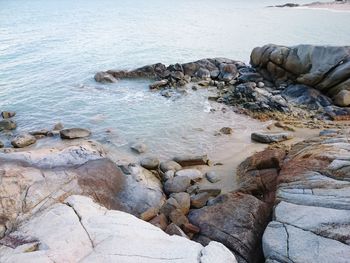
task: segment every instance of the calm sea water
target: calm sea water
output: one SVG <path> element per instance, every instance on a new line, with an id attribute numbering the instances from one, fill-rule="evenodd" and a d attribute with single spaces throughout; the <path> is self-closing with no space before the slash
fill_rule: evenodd
<path id="1" fill-rule="evenodd" d="M 96 139 L 125 149 L 132 141 L 145 141 L 149 146 L 150 152 L 168 156 L 180 153 L 218 152 L 223 142 L 231 144 L 239 150 L 248 142 L 250 132 L 261 128 L 262 124 L 230 112 L 222 114 L 220 110 L 210 114 L 210 107 L 222 107 L 206 101 L 207 91 L 194 92 L 175 100 L 169 100 L 147 90 L 148 81 L 121 81 L 117 84 L 101 85 L 94 82 L 92 77 L 96 71 L 114 68 L 132 68 L 156 62 L 170 63 L 190 61 L 206 57 L 220 56 L 247 61 L 253 47 L 269 43 L 292 45 L 299 43 L 345 45 L 350 44 L 350 13 L 308 10 L 266 8 L 264 6 L 285 3 L 280 0 L 215 0 L 181 0 L 175 1 L 153 0 L 95 0 L 0 0 L 0 110 L 16 110 L 19 130 L 24 131 L 50 127 L 59 120 L 67 127 L 77 126 L 91 128 Z M 235 135 L 229 139 L 212 135 L 223 126 L 232 126 L 235 130 Z M 292 1 L 301 3 L 305 1 Z"/>

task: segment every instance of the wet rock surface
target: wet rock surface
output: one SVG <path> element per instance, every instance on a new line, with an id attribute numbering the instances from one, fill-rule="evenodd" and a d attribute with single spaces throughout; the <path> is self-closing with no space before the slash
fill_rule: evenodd
<path id="1" fill-rule="evenodd" d="M 84 138 L 90 136 L 91 132 L 89 130 L 81 128 L 71 128 L 67 129 L 63 129 L 59 132 L 62 139 L 73 139 Z"/>

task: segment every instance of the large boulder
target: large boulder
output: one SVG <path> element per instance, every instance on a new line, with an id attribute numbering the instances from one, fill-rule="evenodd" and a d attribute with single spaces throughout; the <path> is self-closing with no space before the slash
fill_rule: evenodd
<path id="1" fill-rule="evenodd" d="M 65 200 L 51 206 L 19 225 L 16 230 L 0 240 L 0 257 L 3 262 L 120 262 L 184 262 L 196 263 L 205 262 L 232 263 L 236 262 L 234 255 L 222 244 L 213 241 L 205 247 L 188 239 L 174 235 L 170 236 L 158 228 L 131 215 L 120 211 L 110 210 L 95 203 L 89 198 L 84 196 L 74 195 Z"/>
<path id="2" fill-rule="evenodd" d="M 63 199 L 72 194 L 81 194 L 89 196 L 107 208 L 118 209 L 134 214 L 138 216 L 151 207 L 160 207 L 165 200 L 161 183 L 152 173 L 138 166 L 130 166 L 126 175 L 119 167 L 106 157 L 101 147 L 97 144 L 90 142 L 85 142 L 78 145 L 49 148 L 0 154 L 0 167 L 2 182 L 0 186 L 0 225 L 8 232 L 19 221 L 30 216 L 56 202 Z"/>
<path id="3" fill-rule="evenodd" d="M 290 82 L 297 83 L 313 87 L 332 97 L 342 90 L 350 90 L 350 46 L 339 47 L 331 46 L 323 46 L 301 45 L 290 47 L 281 46 L 270 44 L 262 47 L 258 47 L 253 50 L 251 54 L 251 63 L 264 77 L 273 81 L 277 84 L 285 82 Z"/>
<path id="4" fill-rule="evenodd" d="M 234 252 L 239 262 L 249 263 L 260 262 L 263 258 L 261 246 L 261 237 L 269 219 L 269 212 L 270 210 L 266 204 L 251 195 L 240 193 L 228 193 L 217 197 L 213 204 L 190 212 L 188 217 L 191 223 L 199 227 L 200 231 L 195 239 L 204 245 L 213 240 L 220 242 Z"/>
<path id="5" fill-rule="evenodd" d="M 266 260 L 271 262 L 348 262 L 350 255 L 350 230 L 349 226 L 350 214 L 350 144 L 347 138 L 337 133 L 328 133 L 328 135 L 299 143 L 292 147 L 287 156 L 277 179 L 277 189 L 273 220 L 267 227 L 263 237 L 263 248 Z"/>

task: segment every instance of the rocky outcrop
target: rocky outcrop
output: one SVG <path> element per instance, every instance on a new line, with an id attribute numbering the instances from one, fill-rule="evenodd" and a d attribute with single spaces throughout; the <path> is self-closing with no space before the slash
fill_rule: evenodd
<path id="1" fill-rule="evenodd" d="M 15 231 L 0 240 L 0 257 L 3 262 L 134 262 L 193 262 L 204 263 L 215 262 L 222 263 L 226 262 L 235 263 L 235 257 L 226 247 L 214 241 L 205 247 L 188 239 L 174 235 L 170 236 L 158 228 L 131 215 L 120 211 L 110 210 L 95 203 L 88 197 L 75 195 L 50 206 L 26 221 L 21 223 Z"/>
<path id="2" fill-rule="evenodd" d="M 346 136 L 342 136 L 336 133 L 321 133 L 325 136 L 297 144 L 293 146 L 284 162 L 278 177 L 276 197 L 273 219 L 269 224 L 263 236 L 263 247 L 267 262 L 348 262 L 350 255 L 350 182 L 350 144 Z"/>
<path id="3" fill-rule="evenodd" d="M 301 84 L 315 88 L 332 97 L 339 93 L 342 90 L 350 90 L 350 47 L 315 46 L 307 45 L 300 45 L 292 47 L 279 46 L 270 44 L 262 47 L 258 47 L 253 50 L 251 56 L 251 62 L 252 66 L 257 68 L 260 73 L 267 79 L 274 82 L 278 85 L 284 83 L 289 82 Z"/>
<path id="4" fill-rule="evenodd" d="M 136 165 L 132 165 L 122 170 L 107 158 L 103 150 L 98 144 L 91 142 L 83 142 L 78 145 L 60 147 L 52 149 L 41 149 L 0 154 L 0 176 L 1 180 L 0 191 L 0 223 L 1 235 L 10 231 L 20 221 L 73 194 L 81 194 L 90 196 L 99 203 L 108 208 L 123 210 L 132 214 L 139 215 L 151 207 L 160 207 L 164 201 L 162 186 L 158 179 L 150 172 Z"/>

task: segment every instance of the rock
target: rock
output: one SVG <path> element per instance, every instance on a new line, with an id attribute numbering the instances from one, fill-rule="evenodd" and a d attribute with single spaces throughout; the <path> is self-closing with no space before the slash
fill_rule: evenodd
<path id="1" fill-rule="evenodd" d="M 349 178 L 350 164 L 348 160 L 350 155 L 350 144 L 346 138 L 338 133 L 331 137 L 317 137 L 294 145 L 290 150 L 279 173 L 277 184 L 276 200 L 273 220 L 266 229 L 263 238 L 263 247 L 266 260 L 273 260 L 277 262 L 347 262 L 350 255 L 350 231 L 348 223 L 350 219 L 350 187 Z"/>
<path id="2" fill-rule="evenodd" d="M 214 183 L 219 182 L 221 180 L 220 176 L 217 175 L 216 172 L 212 171 L 210 171 L 206 173 L 206 177 L 209 182 Z"/>
<path id="3" fill-rule="evenodd" d="M 321 132 L 320 130 L 319 136 L 335 136 L 339 134 L 340 133 L 339 130 L 322 130 Z"/>
<path id="4" fill-rule="evenodd" d="M 55 131 L 59 131 L 63 129 L 64 129 L 64 125 L 60 122 L 56 123 L 53 127 L 54 132 Z"/>
<path id="5" fill-rule="evenodd" d="M 70 129 L 66 129 L 60 130 L 60 135 L 62 139 L 74 139 L 83 138 L 87 137 L 91 135 L 91 132 L 88 130 L 80 128 L 68 128 Z"/>
<path id="6" fill-rule="evenodd" d="M 134 151 L 140 154 L 141 154 L 147 151 L 147 146 L 143 143 L 137 143 L 130 146 L 130 148 Z"/>
<path id="7" fill-rule="evenodd" d="M 170 171 L 165 172 L 163 175 L 162 179 L 164 182 L 170 179 L 174 178 L 175 172 L 172 170 L 168 170 Z"/>
<path id="8" fill-rule="evenodd" d="M 141 160 L 141 166 L 149 170 L 156 170 L 158 167 L 160 162 L 159 161 L 157 158 L 147 157 Z"/>
<path id="9" fill-rule="evenodd" d="M 228 248 L 235 253 L 240 262 L 263 262 L 263 256 L 260 243 L 264 229 L 269 220 L 270 211 L 265 203 L 250 195 L 239 193 L 228 193 L 217 198 L 215 204 L 191 211 L 188 217 L 191 223 L 199 227 L 201 232 L 194 239 L 205 245 L 212 240 L 223 243 Z"/>
<path id="10" fill-rule="evenodd" d="M 28 151 L 19 151 L 8 153 L 0 153 L 0 170 L 5 176 L 0 186 L 0 200 L 3 200 L 1 214 L 6 214 L 5 221 L 8 231 L 22 219 L 29 217 L 38 210 L 42 210 L 54 203 L 72 194 L 80 194 L 91 196 L 103 206 L 128 212 L 138 216 L 151 207 L 160 208 L 165 200 L 161 183 L 152 173 L 138 166 L 131 166 L 129 174 L 125 174 L 110 160 L 105 158 L 103 150 L 99 145 L 92 142 L 80 142 L 79 144 L 70 146 L 62 145 L 58 148 L 45 148 Z"/>
<path id="11" fill-rule="evenodd" d="M 163 162 L 160 164 L 160 168 L 162 172 L 166 173 L 166 172 L 171 170 L 172 171 L 177 171 L 183 168 L 182 167 L 179 163 L 178 163 L 174 161 L 165 161 L 167 162 Z"/>
<path id="12" fill-rule="evenodd" d="M 220 73 L 218 77 L 220 81 L 221 80 L 226 82 L 230 81 L 238 76 L 238 74 L 237 67 L 233 64 L 229 64 L 223 63 L 221 64 L 220 65 Z"/>
<path id="13" fill-rule="evenodd" d="M 94 78 L 96 82 L 105 83 L 113 83 L 117 82 L 117 80 L 113 75 L 106 72 L 97 72 L 94 77 Z"/>
<path id="14" fill-rule="evenodd" d="M 251 134 L 251 139 L 254 141 L 262 143 L 271 143 L 280 142 L 291 139 L 294 137 L 291 134 L 287 133 L 258 133 L 256 132 Z"/>
<path id="15" fill-rule="evenodd" d="M 334 104 L 335 104 L 341 107 L 345 107 L 350 106 L 350 91 L 348 90 L 342 90 L 333 98 Z"/>
<path id="16" fill-rule="evenodd" d="M 4 144 L 1 140 L 0 142 L 0 148 L 3 148 L 4 146 Z"/>
<path id="17" fill-rule="evenodd" d="M 0 131 L 5 130 L 11 130 L 16 129 L 17 126 L 15 122 L 11 120 L 3 119 L 5 120 L 0 120 Z"/>
<path id="18" fill-rule="evenodd" d="M 61 203 L 54 204 L 21 224 L 15 232 L 11 233 L 11 240 L 25 240 L 32 243 L 13 248 L 5 245 L 0 245 L 0 258 L 5 262 L 93 262 L 151 262 L 155 261 L 170 262 L 178 261 L 179 257 L 184 262 L 197 263 L 202 262 L 202 256 L 205 260 L 213 255 L 217 255 L 219 262 L 234 262 L 235 258 L 231 252 L 221 244 L 211 243 L 206 249 L 201 245 L 186 238 L 175 236 L 170 236 L 160 229 L 129 214 L 119 211 L 107 209 L 93 202 L 90 198 L 76 195 L 71 196 Z M 28 249 L 35 250 L 28 254 Z"/>
<path id="19" fill-rule="evenodd" d="M 291 82 L 313 87 L 320 91 L 333 97 L 342 90 L 348 90 L 349 85 L 350 67 L 350 48 L 346 46 L 342 47 L 330 46 L 321 46 L 301 45 L 290 47 L 281 46 L 270 44 L 262 47 L 258 47 L 253 50 L 251 54 L 251 63 L 264 77 L 273 81 L 278 85 L 289 81 Z"/>
<path id="20" fill-rule="evenodd" d="M 149 221 L 155 217 L 156 217 L 159 211 L 159 208 L 156 208 L 152 207 L 148 209 L 140 215 L 140 219 L 141 219 L 145 221 Z"/>
<path id="21" fill-rule="evenodd" d="M 168 85 L 168 80 L 166 79 L 162 79 L 164 80 L 157 81 L 149 85 L 149 88 L 152 89 L 158 89 L 162 87 L 164 87 Z"/>
<path id="22" fill-rule="evenodd" d="M 199 156 L 187 156 L 175 157 L 174 160 L 176 162 L 182 166 L 184 167 L 186 166 L 203 165 L 207 165 L 209 161 L 207 155 L 203 155 Z"/>
<path id="23" fill-rule="evenodd" d="M 29 134 L 18 135 L 13 141 L 12 139 L 11 144 L 16 148 L 21 148 L 26 147 L 35 143 L 36 142 L 36 138 L 33 136 Z"/>
<path id="24" fill-rule="evenodd" d="M 206 80 L 201 80 L 203 81 L 199 81 L 198 80 L 197 85 L 204 87 L 206 87 L 210 85 L 210 81 Z"/>
<path id="25" fill-rule="evenodd" d="M 222 243 L 211 241 L 208 246 L 205 247 L 202 251 L 201 263 L 224 262 L 237 263 L 236 257 L 232 256 L 232 255 L 231 251 L 221 244 Z"/>
<path id="26" fill-rule="evenodd" d="M 220 133 L 225 134 L 227 135 L 232 134 L 232 128 L 228 127 L 224 127 L 220 129 Z"/>
<path id="27" fill-rule="evenodd" d="M 33 131 L 29 133 L 30 135 L 37 136 L 47 136 L 49 132 L 48 130 L 44 129 L 41 130 Z"/>
<path id="28" fill-rule="evenodd" d="M 171 211 L 169 215 L 169 218 L 171 221 L 172 222 L 178 226 L 181 227 L 185 224 L 189 223 L 189 222 L 186 216 L 182 213 L 180 209 L 176 209 L 172 211 Z"/>
<path id="29" fill-rule="evenodd" d="M 155 226 L 159 228 L 164 231 L 167 227 L 168 223 L 166 216 L 163 214 L 161 214 L 157 216 L 150 220 L 149 223 L 150 223 Z"/>
<path id="30" fill-rule="evenodd" d="M 303 85 L 298 85 L 290 85 L 283 90 L 282 95 L 288 102 L 297 106 L 302 106 L 310 110 L 321 110 L 325 107 L 332 105 L 332 102 L 330 98 L 324 95 L 319 91 L 313 88 Z"/>
<path id="31" fill-rule="evenodd" d="M 180 208 L 183 214 L 186 215 L 188 214 L 190 207 L 190 196 L 188 193 L 184 192 L 179 192 L 181 193 L 174 193 L 169 196 L 173 198 L 177 201 L 178 205 L 178 208 Z"/>
<path id="32" fill-rule="evenodd" d="M 183 169 L 181 170 L 180 170 L 175 173 L 175 177 L 187 177 L 193 181 L 200 181 L 203 177 L 203 175 L 199 170 L 195 169 Z"/>
<path id="33" fill-rule="evenodd" d="M 166 201 L 160 209 L 160 213 L 164 214 L 165 216 L 169 217 L 169 216 L 172 211 L 177 209 L 181 207 L 180 206 L 176 200 L 175 198 L 171 197 L 170 198 L 166 200 Z"/>
<path id="34" fill-rule="evenodd" d="M 188 187 L 189 187 L 191 183 L 191 179 L 185 176 L 178 176 L 171 179 L 167 180 L 164 185 L 164 190 L 166 194 L 177 193 L 181 192 L 185 192 Z"/>
<path id="35" fill-rule="evenodd" d="M 16 114 L 16 112 L 3 111 L 2 113 L 1 111 L 1 115 L 3 119 L 6 119 L 14 117 Z"/>
<path id="36" fill-rule="evenodd" d="M 200 228 L 190 223 L 187 223 L 183 225 L 184 232 L 187 233 L 198 234 L 200 232 Z"/>
<path id="37" fill-rule="evenodd" d="M 205 193 L 209 194 L 209 196 L 215 197 L 219 195 L 221 193 L 221 189 L 220 188 L 210 187 L 200 187 L 197 189 L 197 193 Z"/>
<path id="38" fill-rule="evenodd" d="M 207 192 L 203 192 L 191 197 L 191 207 L 197 208 L 201 208 L 206 205 L 207 202 L 210 196 Z"/>
<path id="39" fill-rule="evenodd" d="M 168 225 L 165 231 L 168 234 L 172 236 L 173 235 L 175 235 L 183 237 L 188 238 L 186 234 L 182 231 L 182 229 L 175 224 L 173 223 L 172 223 Z"/>

